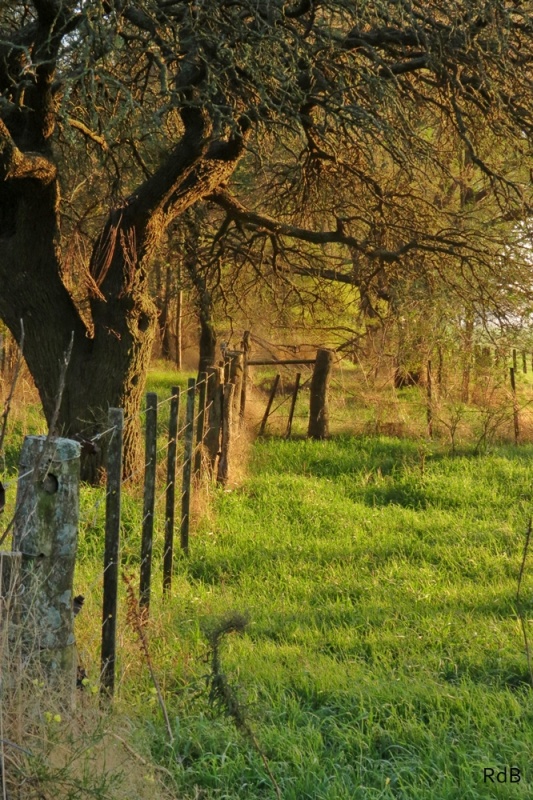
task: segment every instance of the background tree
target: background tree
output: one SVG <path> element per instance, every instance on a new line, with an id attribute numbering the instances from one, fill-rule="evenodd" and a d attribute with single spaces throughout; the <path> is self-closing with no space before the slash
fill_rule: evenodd
<path id="1" fill-rule="evenodd" d="M 529 4 L 491 0 L 427 2 L 381 0 L 369 5 L 336 0 L 289 2 L 146 0 L 31 0 L 0 3 L 0 315 L 16 337 L 23 318 L 26 332 L 25 356 L 50 420 L 58 382 L 60 357 L 74 332 L 74 344 L 59 421 L 64 433 L 92 435 L 101 427 L 108 405 L 121 405 L 133 420 L 137 416 L 157 321 L 157 310 L 148 292 L 148 273 L 157 247 L 169 225 L 202 199 L 213 201 L 225 212 L 227 230 L 246 224 L 268 233 L 272 247 L 295 238 L 328 255 L 328 247 L 344 247 L 351 260 L 351 280 L 380 294 L 392 264 L 411 271 L 416 253 L 430 259 L 436 272 L 441 257 L 456 259 L 470 275 L 503 253 L 503 239 L 492 231 L 457 226 L 436 198 L 449 177 L 458 142 L 482 177 L 482 190 L 495 201 L 501 219 L 522 218 L 529 213 L 529 174 L 523 170 L 531 154 L 531 104 L 532 13 Z M 237 168 L 246 158 L 265 160 L 257 177 L 270 185 L 276 216 L 249 209 L 236 196 L 241 190 Z M 137 428 L 126 426 L 126 469 L 135 457 Z M 285 148 L 284 168 L 277 175 L 269 147 Z M 312 187 L 322 185 L 323 203 L 309 210 Z M 388 188 L 390 181 L 404 187 L 408 202 Z M 327 186 L 340 195 L 338 203 L 327 196 Z M 287 200 L 279 204 L 279 195 L 288 185 Z M 347 205 L 348 193 L 360 201 Z"/>

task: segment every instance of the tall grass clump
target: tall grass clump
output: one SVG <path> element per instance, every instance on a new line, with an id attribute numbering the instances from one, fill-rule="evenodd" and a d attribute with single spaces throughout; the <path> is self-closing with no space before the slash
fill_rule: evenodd
<path id="1" fill-rule="evenodd" d="M 167 794 L 160 780 L 160 770 L 141 754 L 142 740 L 135 735 L 131 722 L 124 716 L 100 706 L 89 681 L 83 681 L 83 686 L 73 694 L 72 682 L 49 673 L 42 663 L 31 630 L 34 623 L 30 612 L 22 620 L 17 610 L 16 596 L 17 586 L 15 582 L 11 586 L 2 586 L 0 605 L 0 797 L 4 800 L 81 800 L 88 797 L 97 800 L 129 800 L 133 797 L 148 800 L 156 790 L 163 799 Z"/>

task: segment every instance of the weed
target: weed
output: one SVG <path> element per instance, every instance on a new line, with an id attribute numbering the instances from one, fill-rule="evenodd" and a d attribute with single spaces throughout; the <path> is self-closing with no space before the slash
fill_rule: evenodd
<path id="1" fill-rule="evenodd" d="M 212 705 L 217 706 L 224 710 L 233 721 L 236 727 L 252 745 L 261 758 L 278 798 L 282 797 L 280 788 L 273 774 L 267 758 L 247 718 L 243 707 L 222 670 L 220 650 L 223 639 L 230 633 L 243 633 L 248 623 L 248 619 L 241 614 L 233 613 L 220 620 L 213 626 L 208 634 L 210 649 L 211 672 L 208 679 L 209 691 L 209 698 Z"/>

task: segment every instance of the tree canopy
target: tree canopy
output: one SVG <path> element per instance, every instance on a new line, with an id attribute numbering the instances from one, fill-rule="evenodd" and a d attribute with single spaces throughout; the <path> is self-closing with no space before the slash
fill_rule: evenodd
<path id="1" fill-rule="evenodd" d="M 50 419 L 57 388 L 60 358 L 74 331 L 74 344 L 59 421 L 66 433 L 98 428 L 107 405 L 123 405 L 132 415 L 138 409 L 156 323 L 156 310 L 147 290 L 147 276 L 155 250 L 170 224 L 199 202 L 211 204 L 217 227 L 212 245 L 243 264 L 252 258 L 261 270 L 298 270 L 315 278 L 355 283 L 370 311 L 381 298 L 390 304 L 401 288 L 422 274 L 429 283 L 443 281 L 459 293 L 475 293 L 481 302 L 500 303 L 507 284 L 520 285 L 529 293 L 527 249 L 515 246 L 518 221 L 528 237 L 531 199 L 533 4 L 516 0 L 376 0 L 294 0 L 31 0 L 0 3 L 0 316 L 18 337 L 22 318 L 26 332 L 25 356 Z"/>

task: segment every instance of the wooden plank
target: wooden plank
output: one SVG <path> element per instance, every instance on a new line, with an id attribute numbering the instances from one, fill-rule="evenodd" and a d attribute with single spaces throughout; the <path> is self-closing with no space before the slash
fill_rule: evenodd
<path id="1" fill-rule="evenodd" d="M 247 361 L 248 366 L 267 366 L 290 365 L 314 365 L 317 359 L 300 359 L 270 360 L 254 360 L 256 359 Z"/>

